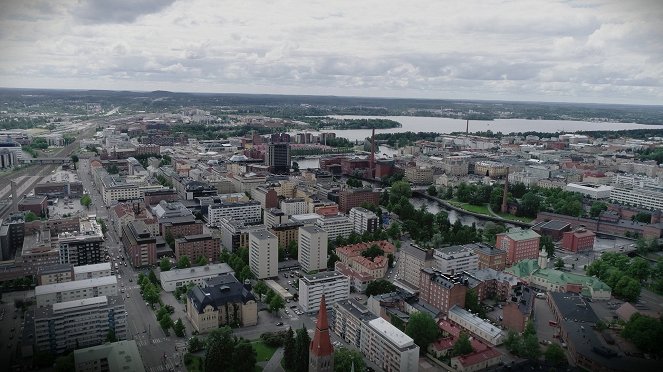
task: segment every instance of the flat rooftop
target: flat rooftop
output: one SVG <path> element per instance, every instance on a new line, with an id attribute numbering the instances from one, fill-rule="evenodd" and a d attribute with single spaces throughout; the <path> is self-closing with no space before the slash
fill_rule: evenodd
<path id="1" fill-rule="evenodd" d="M 117 280 L 116 276 L 106 276 L 104 277 L 94 278 L 68 282 L 43 285 L 35 287 L 35 296 L 68 291 L 111 285 L 117 285 Z"/>
<path id="2" fill-rule="evenodd" d="M 79 266 L 75 266 L 74 269 L 74 274 L 80 274 L 101 271 L 107 271 L 111 270 L 111 263 L 109 262 L 105 262 L 103 263 L 95 264 Z"/>
<path id="3" fill-rule="evenodd" d="M 190 279 L 202 277 L 219 275 L 229 273 L 234 274 L 234 272 L 228 264 L 224 263 L 220 263 L 218 264 L 210 264 L 210 265 L 194 267 L 182 269 L 172 269 L 168 271 L 162 271 L 160 274 L 160 280 L 163 282 Z"/>
<path id="4" fill-rule="evenodd" d="M 113 372 L 127 371 L 136 372 L 143 372 L 145 371 L 141 357 L 135 340 L 125 340 L 117 342 L 90 347 L 73 351 L 76 365 L 87 363 L 92 363 L 106 358 L 108 365 L 108 371 Z"/>
<path id="5" fill-rule="evenodd" d="M 277 239 L 277 237 L 272 233 L 265 229 L 260 229 L 262 230 L 250 231 L 248 236 L 252 236 L 260 240 Z"/>
<path id="6" fill-rule="evenodd" d="M 489 339 L 494 340 L 503 335 L 504 335 L 504 331 L 482 319 L 479 317 L 456 305 L 449 309 L 449 315 L 453 314 L 469 324 L 471 324 L 483 332 L 489 335 Z"/>
<path id="7" fill-rule="evenodd" d="M 414 345 L 413 339 L 385 320 L 385 319 L 379 317 L 368 322 L 368 325 L 399 348 L 402 349 L 407 348 Z"/>

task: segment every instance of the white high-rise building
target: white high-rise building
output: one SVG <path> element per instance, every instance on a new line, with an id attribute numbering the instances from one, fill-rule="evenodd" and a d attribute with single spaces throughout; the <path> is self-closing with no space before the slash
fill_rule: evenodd
<path id="1" fill-rule="evenodd" d="M 221 218 L 230 218 L 248 225 L 260 223 L 262 216 L 262 211 L 261 204 L 256 201 L 246 201 L 248 202 L 226 203 L 213 204 L 208 206 L 208 223 L 213 226 L 218 226 L 221 222 Z"/>
<path id="2" fill-rule="evenodd" d="M 436 261 L 437 267 L 442 273 L 449 273 L 453 274 L 462 272 L 463 271 L 470 271 L 470 272 L 478 270 L 478 257 L 474 252 L 474 250 L 470 247 L 459 245 L 457 246 L 453 246 L 435 249 L 433 253 L 434 259 Z"/>
<path id="3" fill-rule="evenodd" d="M 418 372 L 419 356 L 419 347 L 414 343 L 413 339 L 382 318 L 378 318 L 362 323 L 361 328 L 360 351 L 369 360 L 385 371 Z"/>
<path id="4" fill-rule="evenodd" d="M 292 198 L 290 199 L 285 199 L 280 202 L 280 208 L 283 213 L 287 216 L 303 214 L 308 212 L 308 207 L 306 201 L 302 198 Z"/>
<path id="5" fill-rule="evenodd" d="M 299 247 L 298 252 L 298 260 L 303 271 L 307 272 L 323 270 L 327 268 L 328 240 L 328 233 L 317 226 L 304 226 L 299 227 L 298 236 L 298 243 Z"/>
<path id="6" fill-rule="evenodd" d="M 349 213 L 349 217 L 353 225 L 354 231 L 359 234 L 362 234 L 367 231 L 372 232 L 377 230 L 379 223 L 378 216 L 373 212 L 362 207 L 356 207 L 351 209 Z"/>
<path id="7" fill-rule="evenodd" d="M 270 278 L 278 276 L 278 238 L 273 234 L 266 230 L 249 231 L 249 266 L 254 276 L 258 279 Z"/>
<path id="8" fill-rule="evenodd" d="M 324 230 L 328 233 L 328 238 L 334 240 L 337 236 L 341 236 L 346 239 L 353 231 L 354 228 L 352 223 L 348 217 L 341 215 L 336 215 L 334 216 L 320 216 L 315 224 L 317 226 Z"/>
<path id="9" fill-rule="evenodd" d="M 43 285 L 35 287 L 35 295 L 38 308 L 57 303 L 78 300 L 100 296 L 117 296 L 118 291 L 117 276 L 105 276 L 103 277 L 95 278 Z"/>
<path id="10" fill-rule="evenodd" d="M 324 293 L 327 306 L 331 307 L 336 302 L 349 299 L 350 293 L 350 282 L 349 278 L 336 271 L 328 271 L 312 275 L 306 275 L 299 280 L 299 304 L 302 308 L 304 312 L 311 313 L 315 312 L 319 309 L 320 299 Z"/>

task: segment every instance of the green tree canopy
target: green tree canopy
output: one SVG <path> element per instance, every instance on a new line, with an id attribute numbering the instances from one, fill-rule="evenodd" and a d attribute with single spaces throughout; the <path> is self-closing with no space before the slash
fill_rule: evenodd
<path id="1" fill-rule="evenodd" d="M 622 336 L 634 343 L 634 345 L 644 352 L 661 354 L 662 350 L 660 346 L 663 344 L 663 319 L 656 319 L 636 313 L 631 316 L 631 317 L 625 326 L 622 332 Z"/>
<path id="2" fill-rule="evenodd" d="M 392 283 L 386 280 L 382 279 L 378 279 L 369 283 L 367 286 L 365 293 L 368 296 L 377 295 L 392 292 L 396 290 L 396 286 Z"/>
<path id="3" fill-rule="evenodd" d="M 605 203 L 596 201 L 592 205 L 589 213 L 591 217 L 596 218 L 604 211 L 608 209 L 608 207 Z"/>
<path id="4" fill-rule="evenodd" d="M 277 295 L 276 295 L 274 296 L 273 296 L 269 303 L 269 306 L 270 312 L 277 312 L 281 309 L 285 307 L 285 302 L 281 296 Z"/>
<path id="5" fill-rule="evenodd" d="M 36 220 L 40 218 L 34 213 L 35 212 L 29 211 L 25 216 L 25 221 L 27 222 L 31 222 Z"/>
<path id="6" fill-rule="evenodd" d="M 555 252 L 555 247 L 553 241 L 551 237 L 546 235 L 542 235 L 540 240 L 540 244 L 541 250 L 545 251 L 549 259 L 553 257 Z"/>
<path id="7" fill-rule="evenodd" d="M 347 372 L 352 370 L 352 366 L 354 365 L 354 371 L 364 371 L 365 365 L 361 353 L 355 350 L 352 350 L 345 347 L 341 347 L 334 350 L 334 372 Z"/>
<path id="8" fill-rule="evenodd" d="M 283 342 L 284 348 L 283 362 L 286 371 L 293 370 L 295 366 L 296 351 L 295 348 L 295 339 L 293 330 L 289 327 L 285 334 Z"/>
<path id="9" fill-rule="evenodd" d="M 295 343 L 295 366 L 292 371 L 299 372 L 308 372 L 309 355 L 310 339 L 307 330 L 303 324 L 302 328 L 297 330 L 296 334 Z"/>
<path id="10" fill-rule="evenodd" d="M 544 353 L 544 357 L 547 362 L 554 366 L 560 366 L 566 363 L 567 361 L 564 351 L 557 343 L 553 343 L 547 347 Z"/>
<path id="11" fill-rule="evenodd" d="M 168 258 L 164 257 L 160 262 L 160 269 L 162 272 L 169 271 L 172 267 L 170 260 Z"/>
<path id="12" fill-rule="evenodd" d="M 473 350 L 468 334 L 465 332 L 461 332 L 458 339 L 454 344 L 451 353 L 454 356 L 459 356 L 468 354 L 472 352 Z"/>
<path id="13" fill-rule="evenodd" d="M 222 372 L 234 370 L 232 354 L 234 353 L 236 340 L 232 334 L 232 330 L 226 326 L 221 328 L 213 330 L 207 337 L 207 348 L 205 353 L 204 366 L 204 370 L 207 372 Z"/>
<path id="14" fill-rule="evenodd" d="M 173 329 L 177 337 L 184 337 L 185 335 L 185 327 L 181 319 L 181 318 L 177 320 L 173 326 Z"/>
<path id="15" fill-rule="evenodd" d="M 189 257 L 185 255 L 183 256 L 181 256 L 176 265 L 178 269 L 182 269 L 191 267 L 191 263 Z"/>
<path id="16" fill-rule="evenodd" d="M 438 337 L 439 331 L 438 327 L 434 319 L 429 314 L 421 312 L 417 312 L 412 314 L 408 323 L 407 324 L 405 333 L 413 339 L 416 344 L 420 347 L 420 353 L 426 353 L 428 345 Z"/>

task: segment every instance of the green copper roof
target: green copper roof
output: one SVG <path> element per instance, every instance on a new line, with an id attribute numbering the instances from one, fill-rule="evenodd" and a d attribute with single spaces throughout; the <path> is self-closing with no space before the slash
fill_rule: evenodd
<path id="1" fill-rule="evenodd" d="M 584 275 L 566 272 L 554 269 L 540 269 L 536 260 L 531 259 L 527 259 L 519 262 L 511 267 L 504 270 L 504 271 L 519 277 L 524 278 L 535 276 L 539 278 L 544 279 L 551 283 L 558 285 L 575 284 L 579 284 L 584 287 L 591 288 L 594 290 L 600 290 L 611 291 L 611 289 L 608 285 L 596 278 Z"/>
<path id="2" fill-rule="evenodd" d="M 518 277 L 527 277 L 535 271 L 540 268 L 536 260 L 530 259 L 526 259 L 517 263 L 511 267 L 505 269 L 504 271 L 512 274 Z"/>

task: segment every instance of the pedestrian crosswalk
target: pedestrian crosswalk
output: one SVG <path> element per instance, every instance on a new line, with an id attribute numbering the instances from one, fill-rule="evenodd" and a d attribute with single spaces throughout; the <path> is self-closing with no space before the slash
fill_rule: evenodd
<path id="1" fill-rule="evenodd" d="M 168 340 L 165 336 L 161 338 L 157 338 L 153 339 L 150 343 L 150 340 L 146 338 L 140 338 L 135 340 L 138 346 L 141 347 L 146 346 L 152 344 L 158 344 L 164 342 Z"/>

